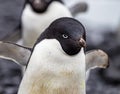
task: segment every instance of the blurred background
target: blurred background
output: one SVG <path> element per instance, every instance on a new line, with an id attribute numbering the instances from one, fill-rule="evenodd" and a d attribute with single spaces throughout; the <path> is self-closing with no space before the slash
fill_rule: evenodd
<path id="1" fill-rule="evenodd" d="M 87 94 L 120 94 L 120 49 L 119 51 L 120 45 L 120 0 L 62 0 L 64 1 L 66 6 L 69 8 L 78 2 L 84 2 L 87 4 L 87 8 L 88 9 L 83 12 L 76 15 L 74 15 L 74 17 L 84 24 L 85 27 L 87 32 L 87 50 L 96 49 L 98 48 L 103 50 L 107 52 L 109 56 L 110 67 L 107 69 L 96 69 L 91 71 L 90 74 L 89 80 L 87 82 Z M 20 23 L 20 20 L 22 11 L 24 4 L 24 0 L 0 0 L 0 40 L 3 41 L 10 41 L 15 42 L 20 38 L 21 32 L 18 27 Z M 22 77 L 21 67 L 11 61 L 0 59 L 0 94 L 17 94 L 18 87 Z"/>

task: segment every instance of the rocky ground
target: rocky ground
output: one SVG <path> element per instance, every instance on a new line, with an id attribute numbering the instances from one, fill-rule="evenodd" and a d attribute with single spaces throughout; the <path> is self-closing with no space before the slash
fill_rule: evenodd
<path id="1" fill-rule="evenodd" d="M 103 41 L 100 43 L 96 45 L 89 39 L 89 35 L 88 38 L 88 46 L 87 50 L 99 48 L 104 50 L 109 54 L 110 58 L 110 66 L 108 69 L 104 70 L 98 70 L 100 69 L 92 70 L 90 76 L 90 77 L 87 83 L 87 94 L 120 94 L 120 49 L 119 51 L 120 46 L 119 41 L 116 37 L 117 37 L 117 34 L 115 33 L 109 33 L 109 32 L 105 34 L 102 37 Z M 0 39 L 3 40 L 3 39 L 8 37 L 10 33 L 11 34 L 14 34 L 17 26 L 19 26 L 20 16 L 21 11 L 23 3 L 20 3 L 24 1 L 25 0 L 12 0 L 12 2 L 9 0 L 0 0 Z M 0 94 L 17 94 L 17 92 L 22 76 L 21 70 L 20 66 L 19 66 L 11 61 L 0 59 Z"/>
<path id="2" fill-rule="evenodd" d="M 18 89 L 22 76 L 20 66 L 19 66 L 11 61 L 0 59 L 0 94 L 17 94 Z"/>

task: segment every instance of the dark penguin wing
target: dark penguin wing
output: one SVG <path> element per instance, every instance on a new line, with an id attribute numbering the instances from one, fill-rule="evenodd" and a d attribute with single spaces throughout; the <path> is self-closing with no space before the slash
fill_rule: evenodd
<path id="1" fill-rule="evenodd" d="M 17 63 L 18 64 L 25 66 L 26 66 L 28 61 L 31 54 L 31 49 L 20 46 L 21 45 L 14 44 L 7 42 L 1 42 L 0 40 L 0 58 L 7 59 L 11 60 Z"/>
<path id="2" fill-rule="evenodd" d="M 109 62 L 107 53 L 103 52 L 105 51 L 99 50 L 92 50 L 86 53 L 86 71 L 91 70 L 89 69 L 100 68 L 105 68 L 109 66 Z"/>
<path id="3" fill-rule="evenodd" d="M 85 12 L 87 11 L 88 7 L 87 3 L 85 2 L 77 2 L 79 3 L 72 5 L 74 6 L 69 7 L 69 9 L 72 15 L 75 16 L 80 13 Z"/>

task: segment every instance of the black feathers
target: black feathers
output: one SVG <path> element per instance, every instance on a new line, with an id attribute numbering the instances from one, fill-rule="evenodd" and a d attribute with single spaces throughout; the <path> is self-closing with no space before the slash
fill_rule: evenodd
<path id="1" fill-rule="evenodd" d="M 41 34 L 40 39 L 39 37 L 36 43 L 36 44 L 43 40 L 44 39 L 54 39 L 58 40 L 61 45 L 63 50 L 69 55 L 73 55 L 77 54 L 80 50 L 82 46 L 81 45 L 80 41 L 81 37 L 85 42 L 86 39 L 85 30 L 82 24 L 76 20 L 72 18 L 64 17 L 65 18 L 61 18 L 56 20 Z"/>

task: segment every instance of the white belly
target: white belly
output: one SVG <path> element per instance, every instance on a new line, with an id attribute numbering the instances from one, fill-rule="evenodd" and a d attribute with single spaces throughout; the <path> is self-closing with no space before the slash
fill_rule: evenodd
<path id="1" fill-rule="evenodd" d="M 46 47 L 46 40 L 45 40 L 38 44 L 35 48 L 31 58 L 24 76 L 22 81 L 20 87 L 18 94 L 86 94 L 85 91 L 85 56 L 83 52 L 83 49 L 81 49 L 81 51 L 78 55 L 74 56 L 67 56 L 63 51 L 62 53 L 62 48 L 61 48 L 59 43 L 55 40 L 49 40 Z M 57 47 L 52 46 L 56 43 Z M 50 47 L 46 50 L 45 50 L 47 46 L 48 47 Z M 39 56 L 38 54 L 39 51 Z M 62 54 L 62 58 L 61 56 Z"/>
<path id="2" fill-rule="evenodd" d="M 23 12 L 22 16 L 22 20 L 23 34 L 23 43 L 25 46 L 32 47 L 41 33 L 49 26 L 51 22 L 52 22 L 56 19 L 60 18 L 61 17 L 72 17 L 71 13 L 69 11 L 65 6 L 58 2 L 53 1 L 55 2 L 51 3 L 51 4 L 46 12 L 41 14 L 36 14 L 38 13 L 33 12 L 33 10 L 32 10 L 30 5 L 26 5 L 26 6 Z"/>

